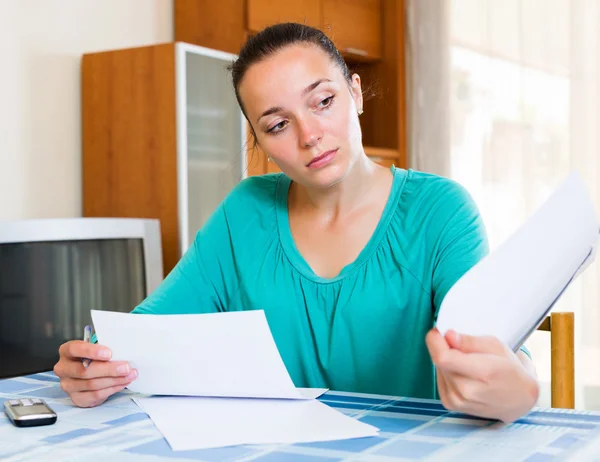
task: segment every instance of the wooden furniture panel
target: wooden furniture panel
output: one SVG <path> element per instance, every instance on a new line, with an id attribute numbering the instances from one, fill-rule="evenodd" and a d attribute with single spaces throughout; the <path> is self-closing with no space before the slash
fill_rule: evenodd
<path id="1" fill-rule="evenodd" d="M 89 217 L 115 217 L 158 218 L 161 223 L 164 268 L 167 272 L 177 261 L 178 247 L 176 138 L 175 89 L 175 48 L 173 43 L 163 45 L 89 54 L 82 56 L 82 137 L 83 215 Z"/>
<path id="2" fill-rule="evenodd" d="M 339 50 L 346 56 L 356 59 L 375 60 L 381 57 L 381 25 L 382 19 L 381 0 L 322 0 L 323 14 L 323 24 L 325 32 L 331 37 Z"/>
<path id="3" fill-rule="evenodd" d="M 396 150 L 381 148 L 365 147 L 365 152 L 370 159 L 382 166 L 389 168 L 393 165 L 398 166 L 398 154 Z"/>
<path id="4" fill-rule="evenodd" d="M 245 41 L 247 37 L 245 14 L 245 0 L 220 0 L 216 2 L 211 0 L 174 0 L 174 29 L 175 41 L 185 42 L 232 53 L 237 54 Z"/>
<path id="5" fill-rule="evenodd" d="M 407 168 L 406 110 L 405 27 L 405 0 L 382 0 L 383 31 L 382 53 L 381 58 L 377 62 L 366 64 L 358 64 L 357 71 L 362 79 L 365 92 L 364 111 L 360 119 L 363 132 L 363 140 L 366 150 L 373 148 L 383 148 L 396 150 L 396 166 L 400 168 Z"/>
<path id="6" fill-rule="evenodd" d="M 297 0 L 286 2 L 274 2 L 271 0 L 247 0 L 247 26 L 249 31 L 253 32 L 257 32 L 270 25 L 283 22 L 295 22 L 319 28 L 321 25 L 321 0 Z"/>
<path id="7" fill-rule="evenodd" d="M 164 272 L 169 273 L 193 239 L 194 235 L 233 185 L 239 181 L 240 154 L 244 144 L 238 137 L 233 148 L 227 133 L 241 133 L 241 114 L 230 85 L 223 81 L 222 67 L 230 62 L 228 58 L 212 56 L 203 49 L 178 42 L 87 54 L 82 57 L 82 134 L 83 215 L 90 217 L 133 217 L 159 219 L 161 224 Z M 179 177 L 186 182 L 186 188 L 180 190 Z M 187 82 L 176 73 L 190 76 Z M 216 136 L 204 137 L 206 132 L 214 132 Z M 207 101 L 203 100 L 205 96 L 215 97 Z M 211 194 L 206 194 L 204 188 L 210 188 Z M 179 209 L 180 194 L 183 207 Z M 225 128 L 220 132 L 216 124 Z M 177 89 L 179 83 L 186 86 Z"/>
<path id="8" fill-rule="evenodd" d="M 574 351 L 574 312 L 556 312 L 547 317 L 537 330 L 550 332 L 551 338 L 551 407 L 558 408 L 573 409 L 575 404 Z"/>

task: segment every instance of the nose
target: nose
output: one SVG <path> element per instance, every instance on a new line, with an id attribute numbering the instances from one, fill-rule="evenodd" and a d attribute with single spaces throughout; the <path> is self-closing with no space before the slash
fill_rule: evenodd
<path id="1" fill-rule="evenodd" d="M 323 137 L 323 132 L 322 128 L 317 120 L 314 120 L 314 118 L 309 116 L 303 120 L 298 120 L 298 128 L 299 142 L 302 148 L 310 148 L 316 146 L 320 142 Z"/>

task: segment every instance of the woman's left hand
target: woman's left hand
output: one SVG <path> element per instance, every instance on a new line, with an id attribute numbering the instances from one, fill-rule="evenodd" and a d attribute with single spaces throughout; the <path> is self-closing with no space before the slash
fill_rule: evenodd
<path id="1" fill-rule="evenodd" d="M 539 394 L 539 385 L 533 374 L 527 370 L 516 354 L 494 337 L 478 337 L 462 335 L 449 331 L 444 338 L 436 328 L 427 333 L 426 343 L 437 371 L 437 384 L 442 404 L 450 410 L 472 415 L 509 422 L 516 420 L 528 412 L 536 404 Z"/>

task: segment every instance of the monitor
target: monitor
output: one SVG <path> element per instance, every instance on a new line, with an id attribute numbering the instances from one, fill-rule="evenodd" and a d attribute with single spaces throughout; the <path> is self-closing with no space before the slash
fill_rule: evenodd
<path id="1" fill-rule="evenodd" d="M 82 339 L 85 326 L 92 323 L 90 309 L 129 312 L 155 289 L 163 279 L 163 270 L 159 220 L 119 218 L 67 218 L 0 222 L 0 378 L 10 377 L 51 370 L 58 359 L 58 348 L 65 340 Z"/>

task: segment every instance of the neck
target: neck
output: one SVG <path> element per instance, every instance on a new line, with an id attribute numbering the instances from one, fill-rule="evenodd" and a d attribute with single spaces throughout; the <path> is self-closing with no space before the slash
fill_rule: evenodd
<path id="1" fill-rule="evenodd" d="M 297 208 L 324 214 L 331 219 L 351 213 L 357 207 L 370 200 L 372 192 L 381 180 L 383 167 L 378 166 L 363 155 L 356 162 L 345 177 L 337 183 L 327 188 L 311 188 L 296 183 L 292 183 L 289 197 L 290 205 Z"/>

